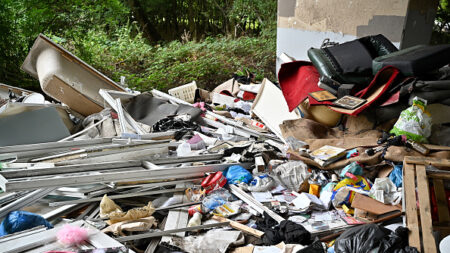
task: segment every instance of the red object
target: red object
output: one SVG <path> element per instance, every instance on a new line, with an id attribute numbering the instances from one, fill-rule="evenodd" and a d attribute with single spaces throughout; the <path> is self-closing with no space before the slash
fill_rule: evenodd
<path id="1" fill-rule="evenodd" d="M 328 107 L 337 112 L 347 114 L 352 116 L 356 116 L 376 101 L 381 98 L 395 80 L 399 75 L 400 71 L 394 67 L 390 66 L 386 66 L 381 69 L 375 76 L 369 85 L 369 86 L 355 94 L 356 97 L 363 98 L 367 100 L 365 104 L 353 110 L 344 109 L 336 107 Z"/>
<path id="2" fill-rule="evenodd" d="M 346 172 L 345 175 L 346 177 L 350 178 L 355 181 L 359 180 L 358 179 L 356 176 L 349 172 Z"/>
<path id="3" fill-rule="evenodd" d="M 353 153 L 349 156 L 353 158 L 354 157 L 355 157 L 359 156 L 359 152 L 357 151 Z M 357 161 L 358 165 L 360 165 L 360 166 L 362 165 L 358 162 Z"/>
<path id="4" fill-rule="evenodd" d="M 386 106 L 394 104 L 398 102 L 399 102 L 400 96 L 400 91 L 398 91 L 396 92 L 384 102 L 379 106 Z"/>
<path id="5" fill-rule="evenodd" d="M 432 186 L 430 187 L 431 205 L 431 213 L 433 222 L 439 222 L 438 208 L 437 203 L 436 195 L 435 193 L 434 186 Z M 447 201 L 447 207 L 450 211 L 450 190 L 445 190 L 445 194 Z"/>
<path id="6" fill-rule="evenodd" d="M 317 91 L 321 91 L 324 89 L 319 88 L 318 85 L 319 78 L 320 76 L 316 68 L 310 62 L 302 61 L 297 61 L 293 62 L 287 63 L 282 64 L 278 74 L 278 78 L 282 92 L 288 105 L 290 111 L 294 110 L 307 96 L 308 98 L 308 93 Z M 316 100 L 310 97 L 308 102 L 311 104 L 315 104 Z"/>
<path id="7" fill-rule="evenodd" d="M 202 211 L 201 204 L 197 204 L 199 205 L 196 205 L 189 207 L 188 211 L 188 215 L 191 216 L 192 216 L 196 213 L 198 212 L 199 213 L 203 214 Z"/>
<path id="8" fill-rule="evenodd" d="M 245 91 L 244 92 L 242 96 L 242 99 L 245 101 L 250 101 L 255 99 L 256 98 L 256 94 L 251 92 Z"/>
<path id="9" fill-rule="evenodd" d="M 205 189 L 206 193 L 208 193 L 213 190 L 223 187 L 226 184 L 227 180 L 223 175 L 224 174 L 220 171 L 210 174 L 205 178 L 203 180 L 201 184 L 201 186 Z"/>

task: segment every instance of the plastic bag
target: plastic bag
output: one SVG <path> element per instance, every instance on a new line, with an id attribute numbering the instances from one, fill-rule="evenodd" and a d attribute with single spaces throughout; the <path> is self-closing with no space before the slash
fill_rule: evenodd
<path id="1" fill-rule="evenodd" d="M 389 176 L 389 179 L 394 183 L 396 187 L 402 187 L 402 169 L 403 165 L 395 165 L 393 170 Z"/>
<path id="2" fill-rule="evenodd" d="M 346 178 L 340 181 L 335 187 L 331 198 L 332 202 L 335 207 L 339 207 L 344 204 L 350 206 L 356 192 L 366 195 L 368 195 L 370 188 L 371 190 L 371 185 L 364 177 L 360 176 L 355 176 L 358 180 L 349 179 L 351 178 Z"/>
<path id="3" fill-rule="evenodd" d="M 300 161 L 290 161 L 279 166 L 273 170 L 274 178 L 281 184 L 288 189 L 294 191 L 298 191 L 303 182 L 311 176 L 311 172 L 308 171 L 308 167 L 304 162 Z"/>
<path id="4" fill-rule="evenodd" d="M 419 142 L 427 142 L 427 138 L 431 135 L 431 117 L 429 113 L 426 109 L 427 101 L 416 96 L 413 100 L 413 105 L 401 112 L 400 116 L 398 120 L 395 124 L 393 128 L 390 132 L 396 135 L 406 135 L 408 139 L 410 139 Z"/>
<path id="5" fill-rule="evenodd" d="M 385 236 L 391 232 L 389 230 L 379 226 L 375 224 L 368 224 L 348 229 L 337 238 L 335 244 L 334 249 L 336 253 L 367 253 L 374 249 L 378 247 L 381 241 Z"/>
<path id="6" fill-rule="evenodd" d="M 396 205 L 400 203 L 402 195 L 401 193 L 394 184 L 389 178 L 376 178 L 374 184 L 370 190 L 369 195 L 371 197 L 385 204 L 387 204 Z"/>
<path id="7" fill-rule="evenodd" d="M 228 168 L 224 171 L 225 176 L 229 184 L 238 184 L 241 182 L 248 183 L 252 181 L 253 177 L 251 173 L 241 166 L 237 165 L 233 165 Z"/>
<path id="8" fill-rule="evenodd" d="M 268 174 L 264 174 L 262 175 L 256 176 L 249 184 L 246 188 L 250 191 L 262 192 L 267 191 L 272 189 L 275 185 L 274 179 L 267 175 Z"/>
<path id="9" fill-rule="evenodd" d="M 384 237 L 382 241 L 380 242 L 380 246 L 378 250 L 378 252 L 392 253 L 418 253 L 417 249 L 408 245 L 408 229 L 404 227 L 398 227 L 395 231 Z"/>
<path id="10" fill-rule="evenodd" d="M 205 212 L 209 212 L 222 205 L 226 204 L 232 197 L 230 193 L 225 189 L 221 188 L 211 192 L 210 194 L 203 199 L 202 204 L 205 210 Z"/>
<path id="11" fill-rule="evenodd" d="M 53 228 L 53 225 L 51 224 L 41 216 L 30 212 L 22 211 L 13 211 L 7 214 L 7 215 L 0 225 L 0 236 L 4 236 L 10 234 L 22 231 L 33 228 L 38 226 L 43 225 L 48 228 Z"/>
<path id="12" fill-rule="evenodd" d="M 363 174 L 363 170 L 359 163 L 354 161 L 343 168 L 340 174 L 340 177 L 346 177 L 346 173 L 350 173 L 353 175 L 357 175 L 361 176 Z"/>

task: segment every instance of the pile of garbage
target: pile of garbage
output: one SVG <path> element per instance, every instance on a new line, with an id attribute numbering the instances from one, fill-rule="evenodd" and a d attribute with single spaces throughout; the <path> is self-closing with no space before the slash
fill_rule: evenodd
<path id="1" fill-rule="evenodd" d="M 342 44 L 309 49 L 308 54 L 312 62 L 297 61 L 283 53 L 277 84 L 266 79 L 256 84 L 251 76 L 234 76 L 210 91 L 199 88 L 194 82 L 163 92 L 156 90 L 141 93 L 127 88 L 125 78 L 116 83 L 43 35 L 39 35 L 21 68 L 40 81 L 43 94 L 0 84 L 0 217 L 0 248 L 9 252 L 318 252 L 420 252 L 422 244 L 408 240 L 411 228 L 409 213 L 426 205 L 415 201 L 415 194 L 407 193 L 415 202 L 405 208 L 405 156 L 417 159 L 439 159 L 439 166 L 426 169 L 435 173 L 448 173 L 450 153 L 450 100 L 450 45 L 422 46 L 399 50 L 381 35 L 370 36 Z M 434 179 L 432 187 L 446 190 L 447 200 L 441 194 L 431 197 L 430 219 L 436 222 L 447 219 L 441 207 L 450 208 L 448 180 L 440 186 Z M 441 251 L 449 250 L 448 237 L 444 233 L 435 235 L 434 247 L 442 240 Z M 430 247 L 429 242 L 424 242 L 422 248 Z"/>

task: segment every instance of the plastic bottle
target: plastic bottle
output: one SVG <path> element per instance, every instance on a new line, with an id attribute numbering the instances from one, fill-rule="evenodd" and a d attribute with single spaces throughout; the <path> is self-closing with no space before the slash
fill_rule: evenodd
<path id="1" fill-rule="evenodd" d="M 196 212 L 192 215 L 194 216 L 189 220 L 187 227 L 192 227 L 201 225 L 202 214 L 198 213 L 200 212 Z"/>

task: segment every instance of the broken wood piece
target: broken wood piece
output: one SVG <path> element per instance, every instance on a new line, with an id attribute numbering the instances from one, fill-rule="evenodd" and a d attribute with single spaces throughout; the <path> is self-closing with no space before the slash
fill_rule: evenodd
<path id="1" fill-rule="evenodd" d="M 238 230 L 243 232 L 244 233 L 252 235 L 258 238 L 261 238 L 264 234 L 265 233 L 261 231 L 256 229 L 251 228 L 245 225 L 235 221 L 233 221 L 229 219 L 215 215 L 213 215 L 212 218 L 213 219 L 219 222 L 229 222 L 231 227 Z"/>
<path id="2" fill-rule="evenodd" d="M 356 193 L 351 205 L 354 208 L 356 208 L 378 215 L 384 214 L 389 212 L 397 210 L 401 210 L 401 206 L 399 205 L 396 206 L 392 205 L 388 205 L 371 198 L 358 193 Z"/>

